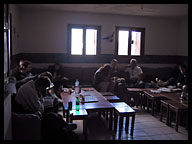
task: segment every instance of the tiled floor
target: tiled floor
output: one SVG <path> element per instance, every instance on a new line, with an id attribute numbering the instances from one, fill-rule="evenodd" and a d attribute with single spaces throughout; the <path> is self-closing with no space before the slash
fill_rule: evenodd
<path id="1" fill-rule="evenodd" d="M 160 122 L 158 114 L 155 115 L 157 116 L 153 116 L 145 111 L 134 107 L 136 111 L 135 125 L 133 138 L 128 134 L 126 134 L 125 129 L 125 124 L 122 133 L 121 140 L 188 140 L 188 131 L 183 127 L 179 126 L 179 130 L 180 131 L 176 132 L 174 126 L 174 122 L 172 127 L 168 127 L 165 123 L 166 122 Z M 102 117 L 100 118 L 95 114 L 91 114 L 88 118 L 87 124 L 88 130 L 88 135 L 87 139 L 90 140 L 118 140 L 118 131 L 119 133 L 118 127 L 116 134 L 114 131 L 110 131 L 107 126 L 108 124 L 106 120 Z M 79 136 L 79 139 L 83 139 L 82 131 L 83 126 L 83 122 L 80 120 L 75 120 L 74 123 L 77 123 L 78 127 L 75 131 Z M 131 123 L 131 118 L 130 121 Z"/>

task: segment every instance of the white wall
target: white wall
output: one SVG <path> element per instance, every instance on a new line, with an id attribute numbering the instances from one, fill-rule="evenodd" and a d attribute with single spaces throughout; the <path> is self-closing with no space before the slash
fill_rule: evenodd
<path id="1" fill-rule="evenodd" d="M 19 9 L 14 5 L 9 5 L 10 7 L 10 12 L 12 15 L 12 55 L 15 55 L 21 52 L 21 50 L 19 44 L 20 27 L 20 16 Z"/>
<path id="2" fill-rule="evenodd" d="M 145 55 L 181 55 L 188 56 L 188 46 L 185 45 L 181 51 L 180 45 L 184 45 L 186 37 L 189 35 L 186 35 L 186 31 L 188 31 L 188 27 L 185 26 L 186 22 L 181 22 L 178 20 L 172 19 L 145 17 L 128 16 L 118 15 L 101 14 L 79 13 L 56 11 L 41 10 L 23 9 L 21 12 L 21 17 L 20 22 L 21 30 L 19 38 L 20 49 L 19 52 L 24 53 L 67 53 L 67 24 L 80 24 L 101 25 L 101 34 L 102 38 L 107 35 L 111 33 L 115 30 L 115 26 L 141 27 L 143 27 L 146 29 L 145 38 Z M 101 40 L 101 54 L 113 54 L 115 47 L 115 42 L 111 43 Z M 183 35 L 183 40 L 179 41 L 179 35 Z M 184 33 L 183 30 L 183 24 L 184 26 Z"/>

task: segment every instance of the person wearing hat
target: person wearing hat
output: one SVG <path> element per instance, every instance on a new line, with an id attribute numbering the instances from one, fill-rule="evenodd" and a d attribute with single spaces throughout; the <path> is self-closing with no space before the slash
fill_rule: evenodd
<path id="1" fill-rule="evenodd" d="M 35 80 L 31 80 L 21 86 L 18 91 L 16 95 L 15 100 L 23 109 L 24 111 L 28 111 L 29 112 L 34 113 L 38 111 L 40 111 L 43 115 L 44 109 L 44 100 L 42 94 L 43 91 L 48 87 L 50 87 L 51 82 L 49 78 L 46 76 L 41 76 Z"/>

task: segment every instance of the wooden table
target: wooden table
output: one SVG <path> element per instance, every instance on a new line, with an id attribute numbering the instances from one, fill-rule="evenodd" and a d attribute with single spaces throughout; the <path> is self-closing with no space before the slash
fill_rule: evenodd
<path id="1" fill-rule="evenodd" d="M 144 92 L 143 94 L 144 90 L 148 90 L 157 89 L 155 88 L 127 88 L 127 91 L 130 92 L 136 93 L 139 94 L 135 97 L 136 101 L 136 105 L 138 108 L 138 105 L 141 105 L 139 106 L 145 110 L 146 102 L 146 98 L 144 96 Z"/>
<path id="2" fill-rule="evenodd" d="M 160 93 L 155 93 L 151 92 L 151 89 L 147 89 L 143 91 L 144 94 L 147 98 L 147 110 L 149 113 L 149 100 L 153 101 L 152 102 L 152 107 L 151 105 L 152 111 L 152 116 L 154 116 L 154 109 L 155 103 L 161 100 L 161 99 L 165 99 L 165 97 Z"/>
<path id="3" fill-rule="evenodd" d="M 112 115 L 114 108 L 114 106 L 104 97 L 98 92 L 95 89 L 91 88 L 90 92 L 89 90 L 83 91 L 85 90 L 81 90 L 81 94 L 85 96 L 86 96 L 90 95 L 95 97 L 99 101 L 95 102 L 85 103 L 80 103 L 80 110 L 83 109 L 85 109 L 88 113 L 89 115 L 89 112 L 100 112 L 98 113 L 104 112 L 108 112 L 110 113 L 109 120 L 109 129 L 112 130 Z M 69 118 L 68 103 L 70 100 L 72 103 L 72 110 L 75 110 L 76 108 L 76 97 L 77 95 L 73 93 L 71 94 L 67 94 L 63 92 L 61 95 L 63 102 L 63 108 L 67 113 L 67 119 Z"/>
<path id="4" fill-rule="evenodd" d="M 162 96 L 166 97 L 166 98 L 181 104 L 182 105 L 188 108 L 188 100 L 182 100 L 180 99 L 181 93 L 161 93 Z"/>

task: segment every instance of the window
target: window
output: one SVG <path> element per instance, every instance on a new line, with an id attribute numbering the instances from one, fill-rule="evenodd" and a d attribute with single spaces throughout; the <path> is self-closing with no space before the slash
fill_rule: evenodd
<path id="1" fill-rule="evenodd" d="M 116 33 L 117 37 L 116 42 L 116 51 L 117 55 L 124 55 L 139 56 L 144 54 L 144 41 L 145 29 L 143 28 L 136 28 L 120 27 L 116 27 Z"/>
<path id="2" fill-rule="evenodd" d="M 100 53 L 100 39 L 99 41 L 100 35 L 100 26 L 96 26 L 80 25 L 70 25 L 68 26 L 69 36 L 68 53 L 70 53 L 72 55 L 96 55 Z"/>

